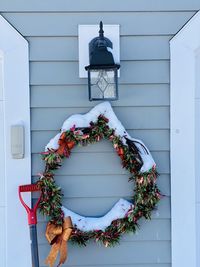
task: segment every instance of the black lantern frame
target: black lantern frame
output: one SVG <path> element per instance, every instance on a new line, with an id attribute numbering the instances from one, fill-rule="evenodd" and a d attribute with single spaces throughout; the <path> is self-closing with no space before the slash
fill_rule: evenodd
<path id="1" fill-rule="evenodd" d="M 112 42 L 108 38 L 104 37 L 103 24 L 101 21 L 100 24 L 99 37 L 94 37 L 89 44 L 89 49 L 90 65 L 85 67 L 88 72 L 88 81 L 89 99 L 90 101 L 95 100 L 118 100 L 118 70 L 121 66 L 119 64 L 115 64 L 114 59 L 112 53 L 108 51 L 108 47 L 113 48 Z"/>

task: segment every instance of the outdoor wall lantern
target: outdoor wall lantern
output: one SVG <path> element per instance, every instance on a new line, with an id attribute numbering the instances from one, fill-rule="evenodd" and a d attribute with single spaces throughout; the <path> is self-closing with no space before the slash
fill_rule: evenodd
<path id="1" fill-rule="evenodd" d="M 89 99 L 90 101 L 95 100 L 118 100 L 118 70 L 121 66 L 119 64 L 115 64 L 112 52 L 108 51 L 113 48 L 113 44 L 108 38 L 104 37 L 103 24 L 101 20 L 100 25 L 99 36 L 91 40 L 89 44 L 89 63 L 91 64 L 85 67 L 88 73 L 88 81 Z"/>

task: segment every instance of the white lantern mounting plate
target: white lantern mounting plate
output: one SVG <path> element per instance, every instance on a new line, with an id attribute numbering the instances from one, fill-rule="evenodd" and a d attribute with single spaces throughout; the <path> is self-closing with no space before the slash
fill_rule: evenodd
<path id="1" fill-rule="evenodd" d="M 99 24 L 97 25 L 79 25 L 78 29 L 79 43 L 79 77 L 82 78 L 87 78 L 87 72 L 84 67 L 89 65 L 89 42 L 94 38 L 98 36 L 99 36 Z M 120 64 L 120 55 L 119 34 L 119 25 L 108 25 L 104 24 L 103 27 L 104 32 L 104 36 L 111 40 L 113 44 L 113 49 L 110 50 L 110 47 L 109 49 L 112 53 L 116 64 Z M 120 73 L 118 70 L 118 78 Z"/>

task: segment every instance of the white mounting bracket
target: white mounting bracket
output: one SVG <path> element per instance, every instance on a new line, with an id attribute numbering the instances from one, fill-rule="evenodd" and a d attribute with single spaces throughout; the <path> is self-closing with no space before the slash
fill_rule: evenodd
<path id="1" fill-rule="evenodd" d="M 82 78 L 87 78 L 87 71 L 85 70 L 85 66 L 89 65 L 89 42 L 94 38 L 98 36 L 99 32 L 99 25 L 79 25 L 78 29 L 79 43 L 79 77 Z M 113 44 L 112 55 L 113 53 L 115 63 L 120 65 L 120 54 L 119 33 L 119 25 L 103 25 L 103 29 L 104 31 L 105 37 L 109 38 Z M 118 78 L 119 76 L 119 70 L 118 72 Z"/>

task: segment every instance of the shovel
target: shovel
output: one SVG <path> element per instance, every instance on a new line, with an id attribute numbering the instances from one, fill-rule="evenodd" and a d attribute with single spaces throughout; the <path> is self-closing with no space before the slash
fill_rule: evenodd
<path id="1" fill-rule="evenodd" d="M 28 185 L 23 185 L 19 186 L 18 190 L 19 194 L 19 198 L 22 204 L 26 210 L 27 211 L 29 228 L 30 230 L 31 249 L 32 259 L 32 267 L 39 267 L 38 247 L 37 236 L 37 231 L 36 227 L 37 221 L 37 214 L 36 214 L 39 203 L 41 198 L 41 194 L 34 207 L 32 208 L 29 207 L 24 201 L 22 197 L 22 192 L 33 192 L 40 191 L 41 193 L 40 187 L 36 184 L 32 184 Z"/>

